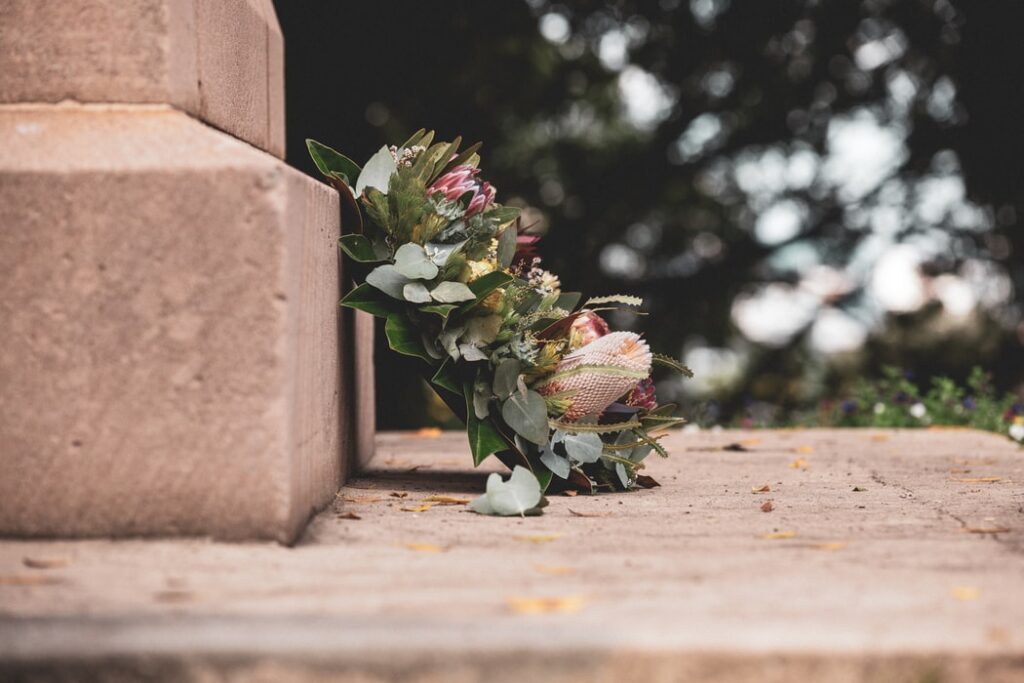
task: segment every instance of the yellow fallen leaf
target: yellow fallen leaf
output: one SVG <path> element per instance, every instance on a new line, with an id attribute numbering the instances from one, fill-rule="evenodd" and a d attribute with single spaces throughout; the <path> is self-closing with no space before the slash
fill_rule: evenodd
<path id="1" fill-rule="evenodd" d="M 753 446 L 761 444 L 761 440 L 757 438 L 747 438 L 749 439 L 744 439 L 739 442 L 745 446 Z"/>
<path id="2" fill-rule="evenodd" d="M 849 543 L 843 542 L 827 542 L 825 543 L 821 543 L 814 546 L 815 549 L 826 551 L 837 551 L 845 549 Z"/>
<path id="3" fill-rule="evenodd" d="M 791 539 L 797 536 L 796 531 L 781 531 L 779 532 L 775 532 L 762 535 L 761 539 L 762 538 L 766 540 L 774 540 Z"/>
<path id="4" fill-rule="evenodd" d="M 551 542 L 561 537 L 561 534 L 549 534 L 545 535 L 532 535 L 516 536 L 515 539 L 535 544 L 541 544 Z"/>
<path id="5" fill-rule="evenodd" d="M 424 503 L 415 507 L 404 507 L 400 508 L 401 511 L 412 512 L 416 513 L 428 511 L 430 509 L 436 504 L 434 503 Z"/>
<path id="6" fill-rule="evenodd" d="M 568 566 L 548 565 L 534 564 L 533 567 L 536 571 L 547 574 L 559 576 L 571 575 L 576 573 L 576 568 Z"/>
<path id="7" fill-rule="evenodd" d="M 760 493 L 765 493 L 771 491 L 769 483 L 758 487 L 757 486 L 751 487 L 751 493 L 755 494 Z"/>
<path id="8" fill-rule="evenodd" d="M 979 597 L 980 592 L 977 588 L 968 586 L 959 586 L 952 588 L 951 595 L 956 599 L 962 601 L 971 601 L 975 600 Z"/>
<path id="9" fill-rule="evenodd" d="M 794 452 L 804 454 L 812 453 L 814 449 L 810 446 L 804 445 L 798 447 L 794 449 Z"/>
<path id="10" fill-rule="evenodd" d="M 1003 478 L 998 476 L 990 476 L 986 477 L 979 477 L 957 478 L 952 479 L 955 481 L 963 483 L 990 483 L 1002 481 Z"/>
<path id="11" fill-rule="evenodd" d="M 443 495 L 433 495 L 424 499 L 424 501 L 442 505 L 464 505 L 470 503 L 469 499 L 455 497 Z"/>
<path id="12" fill-rule="evenodd" d="M 379 502 L 385 499 L 384 498 L 375 496 L 343 496 L 343 500 L 346 502 L 355 503 L 370 503 Z"/>
<path id="13" fill-rule="evenodd" d="M 0 575 L 0 586 L 21 586 L 44 585 L 60 584 L 63 580 L 59 577 L 43 574 L 17 574 L 15 575 Z"/>
<path id="14" fill-rule="evenodd" d="M 511 597 L 506 598 L 506 604 L 513 613 L 530 615 L 554 613 L 574 613 L 580 611 L 589 604 L 590 600 L 589 596 L 576 595 L 563 597 L 537 598 Z"/>
<path id="15" fill-rule="evenodd" d="M 1006 527 L 996 526 L 998 527 L 967 527 L 962 529 L 963 532 L 977 534 L 994 534 L 1007 533 L 1011 531 L 1011 529 Z"/>
<path id="16" fill-rule="evenodd" d="M 443 548 L 437 545 L 428 543 L 409 543 L 404 546 L 408 549 L 420 552 L 438 553 L 443 552 Z"/>
<path id="17" fill-rule="evenodd" d="M 888 434 L 875 434 L 870 436 L 871 441 L 882 442 L 886 441 L 890 438 Z"/>
<path id="18" fill-rule="evenodd" d="M 801 458 L 799 458 L 788 464 L 788 467 L 794 469 L 806 469 L 810 466 L 809 462 Z"/>
<path id="19" fill-rule="evenodd" d="M 427 427 L 416 430 L 414 433 L 415 436 L 421 438 L 436 438 L 442 436 L 442 429 L 435 427 Z"/>

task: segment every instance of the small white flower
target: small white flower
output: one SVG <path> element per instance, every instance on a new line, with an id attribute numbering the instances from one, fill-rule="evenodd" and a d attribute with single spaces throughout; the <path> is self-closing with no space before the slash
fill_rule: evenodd
<path id="1" fill-rule="evenodd" d="M 918 402 L 913 405 L 909 410 L 910 414 L 914 417 L 920 420 L 924 418 L 927 413 L 927 410 L 923 403 Z"/>
<path id="2" fill-rule="evenodd" d="M 1024 424 L 1012 424 L 1009 429 L 1009 436 L 1017 441 L 1024 441 Z"/>
<path id="3" fill-rule="evenodd" d="M 886 409 L 886 407 L 883 403 L 879 402 L 874 405 L 873 410 L 876 415 L 880 415 L 884 413 Z"/>

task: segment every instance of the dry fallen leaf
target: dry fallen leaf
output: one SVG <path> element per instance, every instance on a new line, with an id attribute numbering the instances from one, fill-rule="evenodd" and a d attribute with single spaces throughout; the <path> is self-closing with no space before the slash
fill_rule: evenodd
<path id="1" fill-rule="evenodd" d="M 391 498 L 392 497 L 402 499 L 403 499 L 409 496 L 408 492 L 392 492 L 389 494 Z"/>
<path id="2" fill-rule="evenodd" d="M 753 446 L 761 444 L 761 440 L 757 438 L 748 438 L 740 441 L 739 444 L 746 446 Z"/>
<path id="3" fill-rule="evenodd" d="M 722 447 L 721 450 L 725 451 L 740 452 L 745 452 L 750 450 L 741 443 L 732 443 Z"/>
<path id="4" fill-rule="evenodd" d="M 24 566 L 35 569 L 52 569 L 65 567 L 70 564 L 70 559 L 62 557 L 24 557 L 23 562 Z"/>
<path id="5" fill-rule="evenodd" d="M 549 534 L 545 535 L 526 535 L 516 536 L 515 539 L 535 544 L 541 544 L 551 542 L 561 537 L 561 534 Z"/>
<path id="6" fill-rule="evenodd" d="M 788 467 L 794 469 L 806 469 L 810 466 L 808 462 L 804 458 L 799 458 L 788 464 Z"/>
<path id="7" fill-rule="evenodd" d="M 774 507 L 772 501 L 768 500 L 760 506 L 760 510 L 765 513 L 773 511 Z"/>
<path id="8" fill-rule="evenodd" d="M 962 530 L 967 533 L 980 534 L 992 534 L 1007 533 L 1011 531 L 1011 528 L 1001 527 L 967 527 Z"/>
<path id="9" fill-rule="evenodd" d="M 59 583 L 63 581 L 60 577 L 42 574 L 22 574 L 20 575 L 0 575 L 0 585 L 7 586 L 22 586 L 45 585 L 51 585 Z"/>
<path id="10" fill-rule="evenodd" d="M 810 446 L 806 445 L 795 447 L 794 452 L 804 454 L 812 453 L 814 449 Z"/>
<path id="11" fill-rule="evenodd" d="M 772 491 L 769 484 L 765 484 L 759 487 L 751 487 L 751 492 L 755 494 L 758 493 L 764 493 Z"/>
<path id="12" fill-rule="evenodd" d="M 1004 478 L 997 476 L 990 476 L 986 477 L 953 478 L 953 480 L 962 483 L 992 483 L 1002 481 Z"/>
<path id="13" fill-rule="evenodd" d="M 563 495 L 571 497 L 574 497 L 578 495 L 578 491 L 574 489 L 567 489 L 567 490 L 563 492 Z"/>
<path id="14" fill-rule="evenodd" d="M 444 505 L 464 505 L 470 503 L 469 499 L 455 497 L 444 495 L 432 495 L 424 499 L 424 502 L 429 502 Z"/>
<path id="15" fill-rule="evenodd" d="M 408 549 L 420 552 L 437 553 L 443 552 L 444 549 L 440 546 L 428 543 L 409 543 L 404 546 Z"/>
<path id="16" fill-rule="evenodd" d="M 852 490 L 854 492 L 866 492 L 867 490 L 868 489 L 858 486 L 854 486 Z"/>
<path id="17" fill-rule="evenodd" d="M 427 511 L 431 509 L 436 503 L 424 503 L 415 507 L 404 507 L 400 508 L 401 511 L 418 513 Z"/>
<path id="18" fill-rule="evenodd" d="M 975 600 L 979 597 L 980 592 L 977 588 L 968 586 L 959 586 L 951 588 L 951 594 L 956 600 L 965 601 L 971 601 Z"/>
<path id="19" fill-rule="evenodd" d="M 360 520 L 363 518 L 356 513 L 349 511 L 347 512 L 343 512 L 336 515 L 336 518 L 341 519 L 356 520 Z"/>
<path id="20" fill-rule="evenodd" d="M 883 442 L 889 440 L 889 435 L 885 434 L 875 434 L 870 436 L 870 440 L 878 442 Z"/>
<path id="21" fill-rule="evenodd" d="M 842 550 L 846 548 L 848 544 L 847 542 L 828 542 L 817 544 L 813 547 L 816 549 L 826 551 L 837 551 Z"/>
<path id="22" fill-rule="evenodd" d="M 568 566 L 548 565 L 534 564 L 533 567 L 536 571 L 546 574 L 554 575 L 558 576 L 571 575 L 576 573 L 576 568 Z"/>
<path id="23" fill-rule="evenodd" d="M 567 509 L 573 516 L 591 518 L 602 517 L 606 517 L 611 514 L 606 512 L 601 513 L 595 512 L 591 513 L 585 512 L 581 512 L 571 509 Z"/>
<path id="24" fill-rule="evenodd" d="M 427 427 L 416 430 L 413 434 L 417 437 L 422 438 L 436 438 L 442 436 L 442 429 L 435 427 Z"/>
<path id="25" fill-rule="evenodd" d="M 762 535 L 761 538 L 767 540 L 778 540 L 791 539 L 796 537 L 796 531 L 781 531 L 779 532 L 774 532 Z"/>
<path id="26" fill-rule="evenodd" d="M 513 613 L 522 614 L 574 613 L 580 611 L 590 603 L 590 597 L 577 595 L 573 596 L 541 598 L 507 597 L 506 602 L 507 606 Z"/>
<path id="27" fill-rule="evenodd" d="M 185 590 L 166 590 L 155 593 L 153 597 L 157 602 L 170 603 L 177 603 L 186 602 L 192 600 L 195 596 L 192 592 Z"/>

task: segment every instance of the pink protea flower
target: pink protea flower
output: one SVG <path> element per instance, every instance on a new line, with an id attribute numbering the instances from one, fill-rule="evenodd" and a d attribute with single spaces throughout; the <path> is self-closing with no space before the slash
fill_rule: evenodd
<path id="1" fill-rule="evenodd" d="M 428 189 L 429 194 L 441 193 L 448 201 L 456 201 L 468 193 L 472 193 L 465 215 L 470 216 L 486 210 L 494 201 L 496 192 L 494 187 L 490 183 L 477 181 L 476 177 L 479 173 L 479 169 L 468 165 L 460 165 L 453 168 L 447 173 L 437 179 Z"/>
<path id="2" fill-rule="evenodd" d="M 606 321 L 595 312 L 588 310 L 583 310 L 573 321 L 569 331 L 569 348 L 574 351 L 608 334 L 609 327 Z"/>
<path id="3" fill-rule="evenodd" d="M 637 334 L 629 332 L 616 332 L 607 334 L 564 356 L 557 366 L 554 373 L 534 388 L 543 396 L 562 394 L 570 405 L 561 418 L 568 421 L 574 421 L 589 415 L 598 415 L 619 398 L 631 390 L 650 374 L 652 356 L 647 344 Z"/>
<path id="4" fill-rule="evenodd" d="M 657 405 L 655 386 L 652 379 L 649 377 L 640 381 L 626 396 L 623 402 L 629 406 L 640 408 L 647 411 L 654 409 Z"/>

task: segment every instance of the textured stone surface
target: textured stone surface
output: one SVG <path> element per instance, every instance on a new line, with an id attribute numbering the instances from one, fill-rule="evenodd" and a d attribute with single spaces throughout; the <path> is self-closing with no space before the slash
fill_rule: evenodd
<path id="1" fill-rule="evenodd" d="M 21 535 L 206 534 L 227 538 L 292 539 L 315 509 L 331 499 L 342 477 L 338 319 L 337 196 L 332 189 L 289 168 L 272 157 L 165 106 L 0 106 L 0 317 L 5 329 L 0 351 L 0 533 Z"/>
<path id="2" fill-rule="evenodd" d="M 271 0 L 76 0 L 72 2 L 41 2 L 37 0 L 0 0 L 0 103 L 51 103 L 67 100 L 96 103 L 165 103 L 175 106 L 282 158 L 284 154 L 283 42 Z"/>
<path id="3" fill-rule="evenodd" d="M 864 430 L 674 434 L 668 441 L 670 460 L 651 459 L 648 470 L 663 487 L 622 495 L 555 497 L 542 518 L 500 519 L 476 516 L 460 505 L 438 505 L 416 512 L 434 495 L 468 498 L 482 491 L 487 470 L 471 471 L 464 434 L 425 439 L 405 434 L 381 435 L 373 467 L 343 489 L 331 510 L 319 515 L 297 546 L 173 541 L 0 542 L 0 673 L 11 679 L 151 677 L 176 680 L 496 682 L 550 681 L 816 681 L 952 681 L 1007 683 L 1024 679 L 1024 567 L 1024 452 L 998 436 L 972 432 L 888 432 Z M 509 609 L 513 598 L 569 598 L 576 611 L 528 615 Z"/>

